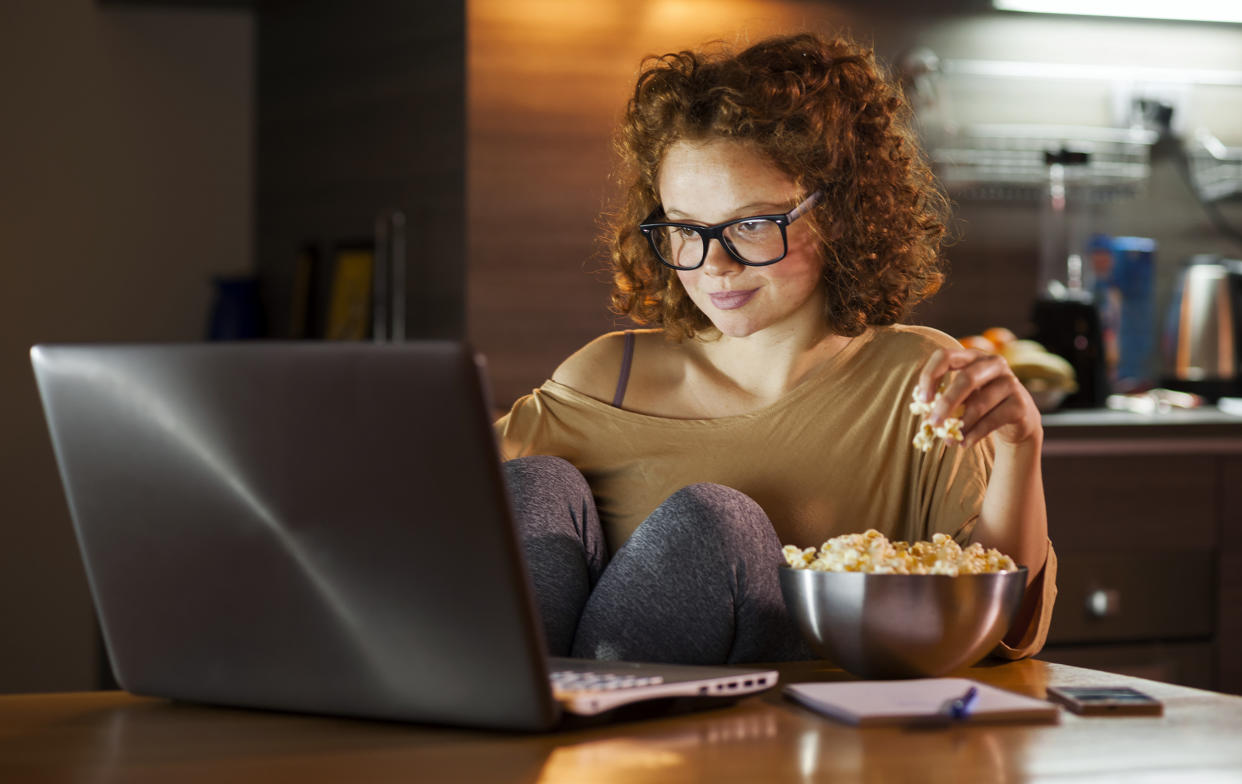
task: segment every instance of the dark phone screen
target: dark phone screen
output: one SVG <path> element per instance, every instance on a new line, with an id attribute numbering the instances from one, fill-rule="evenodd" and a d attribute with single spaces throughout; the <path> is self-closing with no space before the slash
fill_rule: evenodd
<path id="1" fill-rule="evenodd" d="M 1057 690 L 1067 696 L 1083 702 L 1099 702 L 1110 701 L 1133 702 L 1154 702 L 1153 698 L 1148 695 L 1128 687 L 1061 687 Z"/>

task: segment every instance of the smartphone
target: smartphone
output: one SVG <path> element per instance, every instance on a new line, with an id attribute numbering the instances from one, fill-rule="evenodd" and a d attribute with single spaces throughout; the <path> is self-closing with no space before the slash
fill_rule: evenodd
<path id="1" fill-rule="evenodd" d="M 1061 687 L 1049 686 L 1046 691 L 1049 699 L 1064 705 L 1074 713 L 1084 715 L 1161 715 L 1164 707 L 1160 701 L 1138 690 L 1128 687 Z"/>

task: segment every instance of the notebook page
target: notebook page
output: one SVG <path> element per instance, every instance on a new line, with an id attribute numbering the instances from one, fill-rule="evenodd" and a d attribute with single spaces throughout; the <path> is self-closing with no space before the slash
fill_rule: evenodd
<path id="1" fill-rule="evenodd" d="M 783 690 L 786 695 L 809 708 L 847 723 L 860 726 L 879 725 L 896 725 L 940 717 L 945 703 L 961 696 L 972 686 L 978 689 L 978 696 L 968 716 L 960 720 L 969 722 L 1006 721 L 1057 721 L 1060 709 L 1051 703 L 964 678 L 930 678 L 907 680 L 788 684 Z"/>

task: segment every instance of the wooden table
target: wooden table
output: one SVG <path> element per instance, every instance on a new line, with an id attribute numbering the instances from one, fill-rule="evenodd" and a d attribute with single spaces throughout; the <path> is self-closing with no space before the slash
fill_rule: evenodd
<path id="1" fill-rule="evenodd" d="M 1164 716 L 1084 718 L 1063 712 L 1059 725 L 981 725 L 928 729 L 854 728 L 831 721 L 769 692 L 726 709 L 564 733 L 520 735 L 194 706 L 112 692 L 0 696 L 0 782 L 300 782 L 338 781 L 625 782 L 683 781 L 740 782 L 822 781 L 917 782 L 1011 781 L 1242 782 L 1242 698 L 1078 668 L 1029 660 L 971 668 L 958 674 L 1040 698 L 1049 684 L 1130 684 L 1165 701 Z M 781 665 L 783 682 L 847 679 L 848 675 L 817 663 Z"/>

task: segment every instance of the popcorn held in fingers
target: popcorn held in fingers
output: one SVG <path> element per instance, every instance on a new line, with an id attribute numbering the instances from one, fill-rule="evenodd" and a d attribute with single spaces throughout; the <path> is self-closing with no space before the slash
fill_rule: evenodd
<path id="1" fill-rule="evenodd" d="M 936 400 L 940 398 L 940 390 L 937 390 L 936 394 L 932 401 L 924 402 L 921 398 L 921 387 L 916 387 L 912 394 L 912 401 L 909 406 L 911 413 L 917 416 L 925 417 L 929 415 Z"/>
<path id="2" fill-rule="evenodd" d="M 845 571 L 881 574 L 939 574 L 953 576 L 1013 570 L 1017 568 L 1013 559 L 994 548 L 985 550 L 978 541 L 963 548 L 947 534 L 935 533 L 930 542 L 922 541 L 911 543 L 889 540 L 877 530 L 870 529 L 861 534 L 847 534 L 829 539 L 818 549 L 785 545 L 782 551 L 787 563 L 792 568 L 819 571 Z"/>
<path id="3" fill-rule="evenodd" d="M 960 444 L 965 440 L 962 431 L 963 421 L 957 416 L 946 418 L 942 424 L 932 430 L 936 436 L 944 440 Z"/>
<path id="4" fill-rule="evenodd" d="M 914 390 L 909 408 L 911 413 L 922 418 L 918 431 L 913 440 L 913 447 L 927 453 L 932 447 L 936 438 L 959 444 L 965 439 L 962 433 L 963 422 L 960 417 L 964 412 L 964 408 L 960 406 L 938 426 L 933 427 L 927 419 L 935 405 L 941 400 L 944 385 L 943 383 L 929 403 L 921 400 L 919 388 Z"/>
<path id="5" fill-rule="evenodd" d="M 929 451 L 934 444 L 935 434 L 935 429 L 924 419 L 920 424 L 912 443 L 915 448 L 923 452 Z"/>

